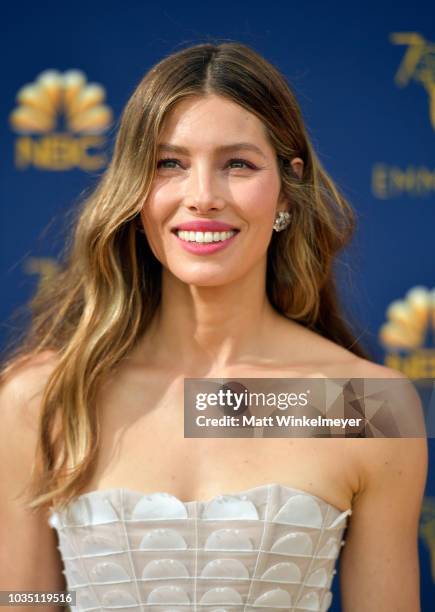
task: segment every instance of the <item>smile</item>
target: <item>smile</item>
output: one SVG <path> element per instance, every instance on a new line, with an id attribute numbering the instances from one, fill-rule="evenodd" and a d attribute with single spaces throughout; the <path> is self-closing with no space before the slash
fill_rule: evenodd
<path id="1" fill-rule="evenodd" d="M 220 242 L 226 240 L 238 232 L 234 230 L 227 231 L 221 232 L 214 232 L 208 231 L 204 232 L 200 231 L 188 231 L 178 230 L 176 233 L 178 237 L 182 240 L 189 242 L 203 243 Z"/>
<path id="2" fill-rule="evenodd" d="M 239 232 L 238 230 L 230 230 L 222 232 L 177 230 L 173 232 L 174 237 L 175 237 L 180 245 L 188 252 L 203 255 L 210 254 L 223 249 L 230 245 L 234 240 Z"/>

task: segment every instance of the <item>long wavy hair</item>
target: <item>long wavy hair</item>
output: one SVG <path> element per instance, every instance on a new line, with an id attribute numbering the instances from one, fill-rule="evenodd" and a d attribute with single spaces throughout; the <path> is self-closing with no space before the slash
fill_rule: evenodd
<path id="1" fill-rule="evenodd" d="M 242 106 L 261 120 L 276 151 L 282 187 L 292 205 L 292 221 L 287 231 L 273 234 L 268 250 L 266 287 L 268 299 L 277 311 L 364 358 L 368 355 L 357 341 L 341 313 L 332 269 L 335 256 L 351 239 L 355 223 L 354 212 L 320 163 L 311 144 L 295 97 L 281 72 L 249 47 L 236 42 L 211 43 L 207 42 L 180 50 L 164 58 L 146 73 L 128 101 L 122 114 L 111 161 L 95 188 L 81 205 L 60 259 L 59 269 L 50 282 L 43 283 L 30 302 L 31 321 L 23 338 L 3 364 L 2 379 L 16 367 L 44 353 L 56 355 L 55 364 L 44 387 L 39 425 L 38 443 L 27 508 L 34 509 L 55 503 L 62 507 L 78 494 L 88 480 L 96 463 L 99 438 L 97 395 L 102 381 L 133 348 L 155 315 L 161 299 L 161 265 L 151 251 L 144 234 L 138 231 L 139 214 L 150 190 L 157 162 L 157 140 L 168 112 L 181 100 L 189 96 L 220 95 Z M 302 180 L 294 174 L 289 161 L 296 156 L 305 161 Z"/>

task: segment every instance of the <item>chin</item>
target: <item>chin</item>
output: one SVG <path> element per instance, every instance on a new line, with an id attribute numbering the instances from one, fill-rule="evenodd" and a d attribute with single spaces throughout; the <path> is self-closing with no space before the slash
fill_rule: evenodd
<path id="1" fill-rule="evenodd" d="M 199 277 L 192 277 L 182 276 L 184 277 L 177 276 L 178 279 L 185 284 L 197 287 L 218 287 L 223 286 L 229 283 L 230 281 L 221 280 L 212 275 L 206 276 L 203 275 Z"/>
<path id="2" fill-rule="evenodd" d="M 232 273 L 221 270 L 217 271 L 209 270 L 208 272 L 204 269 L 196 271 L 178 270 L 171 269 L 171 272 L 178 280 L 188 285 L 191 285 L 199 287 L 217 287 L 226 285 L 236 281 L 242 276 L 238 275 L 234 275 L 234 270 Z"/>

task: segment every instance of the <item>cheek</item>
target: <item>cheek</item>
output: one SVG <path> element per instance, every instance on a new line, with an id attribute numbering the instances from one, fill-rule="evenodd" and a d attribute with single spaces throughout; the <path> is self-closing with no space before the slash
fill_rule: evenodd
<path id="1" fill-rule="evenodd" d="M 156 236 L 160 235 L 162 226 L 163 226 L 167 217 L 170 213 L 170 200 L 164 188 L 155 187 L 150 193 L 143 205 L 140 215 L 146 231 L 150 233 L 150 235 Z"/>
<path id="2" fill-rule="evenodd" d="M 155 257 L 162 262 L 164 251 L 162 239 L 162 233 L 161 229 L 162 225 L 162 220 L 161 215 L 158 214 L 160 211 L 153 201 L 147 200 L 140 213 L 140 217 L 148 243 Z"/>
<path id="3" fill-rule="evenodd" d="M 233 193 L 234 199 L 239 205 L 241 211 L 245 214 L 248 221 L 252 223 L 258 222 L 267 227 L 268 218 L 272 224 L 275 214 L 276 207 L 279 194 L 279 186 L 275 177 L 268 177 L 259 177 L 258 181 L 253 181 L 249 184 L 241 185 L 239 189 L 235 189 Z"/>

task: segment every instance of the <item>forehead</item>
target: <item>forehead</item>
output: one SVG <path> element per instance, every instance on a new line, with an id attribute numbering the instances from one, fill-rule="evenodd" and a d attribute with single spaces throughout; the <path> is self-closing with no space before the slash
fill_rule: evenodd
<path id="1" fill-rule="evenodd" d="M 203 146 L 229 143 L 242 140 L 263 146 L 264 149 L 271 148 L 267 135 L 267 131 L 262 121 L 242 106 L 221 96 L 212 94 L 205 96 L 193 96 L 182 100 L 169 112 L 164 121 L 159 137 L 158 142 L 170 142 L 186 146 Z"/>

